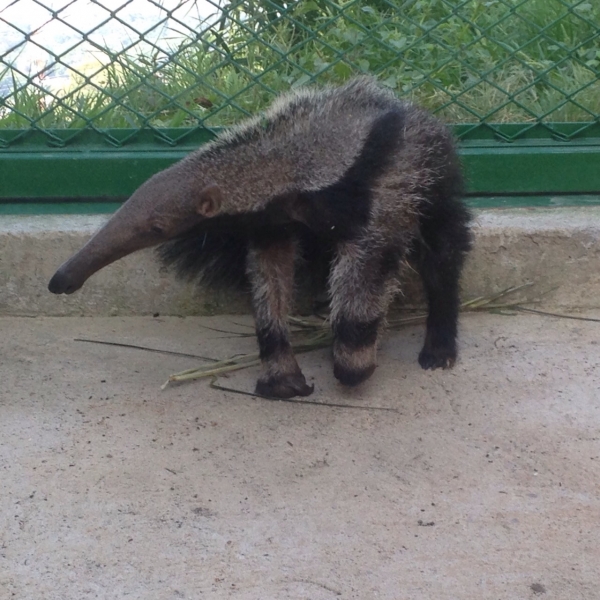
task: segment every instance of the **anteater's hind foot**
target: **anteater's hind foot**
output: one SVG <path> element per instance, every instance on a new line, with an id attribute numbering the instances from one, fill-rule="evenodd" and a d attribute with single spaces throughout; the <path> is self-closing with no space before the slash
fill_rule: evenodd
<path id="1" fill-rule="evenodd" d="M 333 348 L 334 375 L 343 384 L 349 386 L 359 385 L 370 377 L 375 370 L 378 338 L 384 316 L 391 298 L 394 285 L 394 277 L 400 252 L 396 249 L 380 249 L 376 234 L 373 239 L 365 237 L 358 241 L 339 244 L 336 258 L 330 278 L 331 310 L 331 321 L 334 341 Z"/>
<path id="2" fill-rule="evenodd" d="M 414 249 L 418 262 L 418 266 L 428 303 L 428 312 L 425 341 L 419 356 L 419 363 L 423 369 L 452 368 L 457 357 L 457 328 L 460 303 L 459 298 L 459 280 L 465 257 L 471 246 L 471 235 L 469 227 L 470 214 L 465 207 L 452 193 L 451 184 L 446 196 L 435 197 L 420 220 L 421 236 Z"/>
<path id="3" fill-rule="evenodd" d="M 438 368 L 447 369 L 453 367 L 457 357 L 456 341 L 455 336 L 451 332 L 445 336 L 437 332 L 433 334 L 429 330 L 426 336 L 426 340 L 418 358 L 419 363 L 422 368 L 434 370 Z"/>
<path id="4" fill-rule="evenodd" d="M 375 370 L 376 366 L 376 343 L 356 349 L 349 348 L 343 344 L 336 342 L 334 345 L 333 355 L 334 361 L 334 376 L 343 384 L 349 386 L 355 386 L 360 384 L 369 378 Z"/>

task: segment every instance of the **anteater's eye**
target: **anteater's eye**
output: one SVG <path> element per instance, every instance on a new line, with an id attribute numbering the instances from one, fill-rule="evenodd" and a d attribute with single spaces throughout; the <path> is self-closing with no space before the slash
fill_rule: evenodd
<path id="1" fill-rule="evenodd" d="M 160 225 L 154 224 L 150 227 L 150 230 L 153 234 L 162 235 L 164 234 L 164 230 Z"/>

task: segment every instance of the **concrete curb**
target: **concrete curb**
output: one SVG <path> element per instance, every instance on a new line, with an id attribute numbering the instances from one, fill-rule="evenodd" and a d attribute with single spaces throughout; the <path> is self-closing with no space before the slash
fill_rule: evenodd
<path id="1" fill-rule="evenodd" d="M 143 251 L 123 259 L 101 271 L 88 281 L 82 290 L 71 296 L 54 296 L 47 291 L 48 280 L 59 265 L 82 245 L 105 220 L 105 216 L 5 216 L 0 218 L 0 314 L 8 316 L 69 315 L 93 316 L 162 314 L 184 316 L 248 312 L 248 299 L 240 295 L 218 293 L 177 282 L 173 275 L 158 267 L 151 251 Z M 489 295 L 512 286 L 531 281 L 536 284 L 517 297 L 526 300 L 542 297 L 544 307 L 567 308 L 600 308 L 600 207 L 499 210 L 477 211 L 474 225 L 475 247 L 469 259 L 463 280 L 463 298 Z M 420 291 L 413 277 L 408 279 L 403 300 L 411 304 L 420 301 Z"/>

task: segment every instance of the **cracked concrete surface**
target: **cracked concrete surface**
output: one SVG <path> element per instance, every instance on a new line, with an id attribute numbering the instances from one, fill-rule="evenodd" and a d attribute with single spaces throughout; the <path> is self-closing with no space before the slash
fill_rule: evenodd
<path id="1" fill-rule="evenodd" d="M 453 371 L 423 372 L 415 362 L 424 330 L 419 325 L 386 335 L 374 378 L 354 392 L 342 389 L 334 380 L 327 350 L 304 355 L 299 360 L 308 379 L 316 385 L 314 401 L 395 408 L 397 412 L 347 409 L 267 401 L 210 389 L 205 381 L 159 389 L 169 373 L 196 366 L 200 360 L 74 341 L 74 337 L 114 341 L 217 357 L 255 349 L 253 338 L 234 338 L 205 327 L 247 332 L 248 318 L 0 318 L 0 598 L 22 600 L 145 599 L 320 600 L 339 599 L 432 600 L 593 600 L 600 597 L 600 323 L 522 315 L 467 314 L 462 319 L 461 357 Z M 243 391 L 253 389 L 256 369 L 233 374 L 225 384 Z"/>

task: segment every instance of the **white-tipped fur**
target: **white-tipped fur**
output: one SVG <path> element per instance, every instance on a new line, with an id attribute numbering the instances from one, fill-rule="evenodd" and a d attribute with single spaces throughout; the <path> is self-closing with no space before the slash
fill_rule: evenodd
<path id="1" fill-rule="evenodd" d="M 295 266 L 298 253 L 311 268 L 328 267 L 334 347 L 334 373 L 342 383 L 354 386 L 374 372 L 377 341 L 390 300 L 397 287 L 399 266 L 411 258 L 422 277 L 429 307 L 426 338 L 418 361 L 425 368 L 447 367 L 455 361 L 458 305 L 458 282 L 464 256 L 470 247 L 469 214 L 461 201 L 462 181 L 458 160 L 451 135 L 439 121 L 421 109 L 400 100 L 370 77 L 359 77 L 339 87 L 293 91 L 280 97 L 264 113 L 228 130 L 212 142 L 146 181 L 83 249 L 58 269 L 48 286 L 53 293 L 73 293 L 97 270 L 134 251 L 159 244 L 164 262 L 177 264 L 179 272 L 216 283 L 251 282 L 263 371 L 256 386 L 260 394 L 282 397 L 309 394 L 312 390 L 299 369 L 290 346 L 286 320 L 292 305 Z"/>

